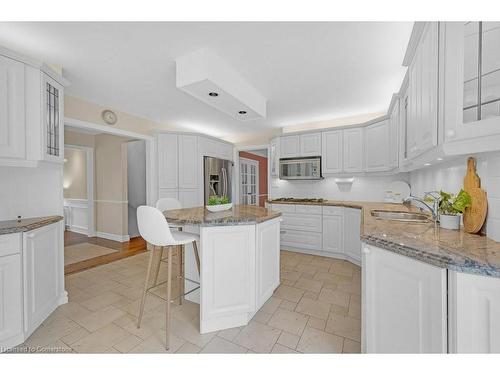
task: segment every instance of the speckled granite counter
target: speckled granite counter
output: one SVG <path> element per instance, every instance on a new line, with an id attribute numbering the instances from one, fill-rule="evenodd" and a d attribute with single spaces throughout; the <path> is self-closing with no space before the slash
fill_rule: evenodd
<path id="1" fill-rule="evenodd" d="M 61 216 L 47 216 L 45 217 L 31 218 L 16 220 L 0 221 L 0 235 L 13 233 L 24 232 L 36 229 L 59 221 L 64 218 Z"/>
<path id="2" fill-rule="evenodd" d="M 377 219 L 371 216 L 371 210 L 406 211 L 419 211 L 416 207 L 399 204 L 353 201 L 326 201 L 322 203 L 310 203 L 315 205 L 359 208 L 363 210 L 362 218 L 361 237 L 362 241 L 375 246 L 431 264 L 440 267 L 462 272 L 500 277 L 500 242 L 494 241 L 483 235 L 476 235 L 467 233 L 462 230 L 457 231 L 442 229 L 431 221 L 427 223 L 411 223 Z M 299 203 L 268 201 L 273 204 L 305 204 Z"/>
<path id="3" fill-rule="evenodd" d="M 213 226 L 246 225 L 260 223 L 281 216 L 281 212 L 274 212 L 269 209 L 261 207 L 244 205 L 236 205 L 230 210 L 213 213 L 209 211 L 204 207 L 197 207 L 165 211 L 164 214 L 167 220 L 172 223 L 186 225 Z"/>

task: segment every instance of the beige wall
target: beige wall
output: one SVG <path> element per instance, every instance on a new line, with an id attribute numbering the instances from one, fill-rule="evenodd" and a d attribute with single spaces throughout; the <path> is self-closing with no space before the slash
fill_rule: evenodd
<path id="1" fill-rule="evenodd" d="M 64 139 L 65 145 L 73 145 L 89 147 L 94 148 L 95 146 L 95 135 L 77 132 L 65 129 L 64 134 Z"/>
<path id="2" fill-rule="evenodd" d="M 87 199 L 87 169 L 86 152 L 85 150 L 65 147 L 64 155 L 63 184 L 64 198 L 71 199 Z"/>

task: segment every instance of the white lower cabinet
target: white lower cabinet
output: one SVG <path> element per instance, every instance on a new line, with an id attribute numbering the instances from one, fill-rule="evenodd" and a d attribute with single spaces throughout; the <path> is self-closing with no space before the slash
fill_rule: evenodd
<path id="1" fill-rule="evenodd" d="M 361 260 L 361 242 L 360 238 L 361 218 L 361 210 L 353 208 L 344 208 L 343 213 L 343 249 L 346 256 L 354 260 L 359 263 Z"/>
<path id="2" fill-rule="evenodd" d="M 449 314 L 449 352 L 454 353 L 500 353 L 500 278 L 462 273 L 449 270 L 448 288 L 450 313 Z"/>
<path id="3" fill-rule="evenodd" d="M 5 256 L 0 256 L 0 353 L 3 347 L 10 347 L 15 345 L 22 341 L 23 328 L 22 319 L 23 314 L 22 309 L 22 295 L 21 270 L 21 256 L 19 253 Z"/>
<path id="4" fill-rule="evenodd" d="M 270 220 L 257 225 L 256 243 L 256 311 L 273 295 L 275 289 L 279 286 L 280 280 L 280 224 L 279 220 Z"/>
<path id="5" fill-rule="evenodd" d="M 323 231 L 322 235 L 323 241 L 323 251 L 334 253 L 342 253 L 343 249 L 343 220 L 342 215 L 331 216 L 323 215 Z"/>
<path id="6" fill-rule="evenodd" d="M 294 248 L 303 249 L 315 250 L 320 251 L 322 247 L 322 237 L 321 233 L 295 230 L 283 228 L 281 230 L 281 245 L 285 248 L 290 247 Z"/>
<path id="7" fill-rule="evenodd" d="M 363 243 L 362 280 L 362 351 L 366 353 L 447 353 L 447 310 L 446 269 L 438 268 L 428 264 L 369 245 Z"/>

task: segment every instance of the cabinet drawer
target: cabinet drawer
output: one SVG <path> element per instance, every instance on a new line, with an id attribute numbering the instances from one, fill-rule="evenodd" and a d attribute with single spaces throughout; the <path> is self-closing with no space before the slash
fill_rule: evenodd
<path id="1" fill-rule="evenodd" d="M 321 233 L 293 230 L 286 229 L 282 227 L 281 232 L 281 245 L 286 247 L 287 246 L 298 248 L 321 250 L 322 248 L 322 237 Z"/>
<path id="2" fill-rule="evenodd" d="M 295 205 L 279 204 L 272 204 L 272 210 L 284 213 L 294 213 L 295 211 Z"/>
<path id="3" fill-rule="evenodd" d="M 295 212 L 298 213 L 314 214 L 318 214 L 321 215 L 322 211 L 322 207 L 318 205 L 297 205 L 296 208 Z"/>
<path id="4" fill-rule="evenodd" d="M 11 233 L 13 234 L 0 235 L 0 256 L 4 256 L 14 254 L 21 253 L 21 233 Z"/>
<path id="5" fill-rule="evenodd" d="M 342 215 L 343 209 L 343 207 L 339 206 L 323 206 L 323 215 Z"/>
<path id="6" fill-rule="evenodd" d="M 282 228 L 297 230 L 301 231 L 322 232 L 322 216 L 318 215 L 302 214 L 295 214 L 285 213 L 281 216 L 283 217 Z"/>

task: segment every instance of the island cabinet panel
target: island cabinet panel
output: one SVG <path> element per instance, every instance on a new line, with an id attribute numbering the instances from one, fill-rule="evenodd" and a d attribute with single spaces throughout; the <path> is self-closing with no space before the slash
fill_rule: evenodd
<path id="1" fill-rule="evenodd" d="M 256 281 L 257 285 L 256 296 L 256 311 L 273 295 L 275 289 L 279 286 L 280 280 L 280 219 L 278 218 L 257 225 L 256 242 L 256 249 L 257 253 L 256 262 Z"/>
<path id="2" fill-rule="evenodd" d="M 23 282 L 25 291 L 24 294 L 24 330 L 26 336 L 30 335 L 55 309 L 60 304 L 67 302 L 66 294 L 64 291 L 64 276 L 60 270 L 64 269 L 63 260 L 63 251 L 62 222 L 58 222 L 23 234 Z"/>
<path id="3" fill-rule="evenodd" d="M 256 225 L 235 225 L 233 226 L 207 227 L 201 227 L 201 299 L 200 328 L 201 334 L 227 328 L 245 325 L 248 323 L 249 317 L 255 310 L 255 302 L 256 248 L 255 243 Z"/>
<path id="4" fill-rule="evenodd" d="M 362 284 L 362 351 L 368 353 L 447 353 L 447 301 L 446 270 L 385 250 L 363 243 Z"/>
<path id="5" fill-rule="evenodd" d="M 21 258 L 20 254 L 11 254 L 13 255 L 0 256 L 0 352 L 4 349 L 23 341 L 20 338 L 23 332 L 22 317 L 22 295 L 21 272 Z M 1 241 L 4 236 L 0 236 L 0 243 Z"/>
<path id="6" fill-rule="evenodd" d="M 449 314 L 450 352 L 455 353 L 500 353 L 500 278 L 449 271 Z"/>

